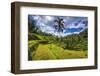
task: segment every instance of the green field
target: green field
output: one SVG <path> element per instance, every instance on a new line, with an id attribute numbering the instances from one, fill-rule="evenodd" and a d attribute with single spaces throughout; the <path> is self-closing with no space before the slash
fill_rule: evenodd
<path id="1" fill-rule="evenodd" d="M 87 56 L 87 51 L 82 50 L 78 51 L 74 50 L 67 50 L 66 48 L 66 50 L 60 47 L 59 47 L 56 45 L 52 43 L 41 43 L 44 41 L 40 40 L 31 40 L 28 42 L 29 48 L 30 58 L 31 56 L 30 60 L 48 60 L 53 59 L 51 60 L 56 59 L 66 59 L 81 58 L 86 58 Z"/>
<path id="2" fill-rule="evenodd" d="M 39 60 L 44 59 L 42 60 L 53 59 L 62 59 L 75 58 L 83 58 L 84 56 L 84 59 L 87 55 L 86 56 L 86 51 L 81 51 L 69 50 L 65 50 L 61 48 L 54 45 L 55 44 L 50 44 L 44 45 L 40 44 L 35 53 L 36 54 L 32 56 L 32 59 L 35 60 Z"/>

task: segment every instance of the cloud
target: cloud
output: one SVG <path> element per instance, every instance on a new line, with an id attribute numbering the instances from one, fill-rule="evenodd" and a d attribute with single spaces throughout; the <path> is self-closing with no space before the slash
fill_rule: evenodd
<path id="1" fill-rule="evenodd" d="M 76 33 L 77 34 L 82 31 L 89 26 L 87 26 L 88 24 L 88 18 L 86 17 L 80 17 L 66 16 L 59 16 L 60 19 L 61 17 L 64 21 L 64 27 L 63 31 L 65 32 L 61 33 L 56 32 L 58 31 L 55 32 L 56 29 L 54 27 L 54 23 L 55 25 L 54 20 L 58 19 L 57 18 L 57 16 L 50 16 L 36 15 L 29 15 L 30 19 L 30 20 L 34 20 L 36 22 L 36 26 L 39 27 L 42 32 L 51 33 L 58 36 L 61 35 L 62 36 L 66 36 L 70 34 Z"/>
<path id="2" fill-rule="evenodd" d="M 70 24 L 69 24 L 67 28 L 81 28 L 79 27 L 83 28 L 87 26 L 87 19 L 83 19 L 75 21 Z"/>

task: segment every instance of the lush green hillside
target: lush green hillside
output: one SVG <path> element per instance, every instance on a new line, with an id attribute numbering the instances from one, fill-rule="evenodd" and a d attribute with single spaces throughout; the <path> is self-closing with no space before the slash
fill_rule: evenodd
<path id="1" fill-rule="evenodd" d="M 65 50 L 61 48 L 56 46 L 53 44 L 49 44 L 45 45 L 39 45 L 39 46 L 36 51 L 35 53 L 36 54 L 32 56 L 33 61 L 35 58 L 35 60 L 48 59 L 61 59 L 72 58 L 76 58 L 87 57 L 85 55 L 85 51 L 81 51 L 75 52 L 76 51 Z"/>
<path id="2" fill-rule="evenodd" d="M 75 58 L 86 58 L 87 56 L 87 51 L 79 50 L 81 51 L 70 50 L 66 50 L 62 48 L 55 45 L 56 44 L 49 43 L 51 44 L 47 43 L 49 44 L 41 43 L 40 43 L 36 41 L 30 41 L 29 43 L 29 47 L 30 49 L 31 47 L 33 51 L 31 51 L 31 59 L 34 60 L 42 60 L 55 59 L 62 59 Z M 31 45 L 34 44 L 34 46 Z M 34 47 L 33 49 L 32 47 Z"/>
<path id="3" fill-rule="evenodd" d="M 42 32 L 32 24 L 29 23 L 30 27 L 29 25 L 28 41 L 28 59 L 31 60 L 47 60 L 52 59 L 50 60 L 55 59 L 71 59 L 75 58 L 73 59 L 78 58 L 87 58 L 88 54 L 87 56 L 88 51 L 86 50 L 88 50 L 87 46 L 88 42 L 87 38 L 88 40 L 88 35 L 87 33 L 88 29 L 86 29 L 78 34 L 73 34 L 68 36 L 62 37 L 58 37 L 51 34 L 49 34 Z"/>
<path id="4" fill-rule="evenodd" d="M 60 38 L 50 35 L 46 36 L 41 34 L 31 33 L 29 33 L 29 38 L 30 38 L 30 36 L 34 37 L 34 39 L 30 39 L 29 40 L 28 42 L 29 60 L 41 60 L 56 59 L 65 59 L 80 58 L 86 58 L 87 56 L 87 38 L 85 37 L 88 37 L 84 35 L 87 35 L 84 33 L 88 30 L 86 30 L 82 32 L 78 35 L 75 34 L 67 36 L 68 37 Z"/>

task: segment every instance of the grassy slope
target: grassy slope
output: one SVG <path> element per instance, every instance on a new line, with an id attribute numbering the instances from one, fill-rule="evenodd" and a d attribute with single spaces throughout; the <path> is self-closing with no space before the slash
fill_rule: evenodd
<path id="1" fill-rule="evenodd" d="M 87 56 L 87 51 L 83 51 L 69 50 L 65 50 L 62 48 L 56 45 L 57 43 L 52 42 L 54 43 L 49 42 L 51 43 L 46 43 L 42 44 L 44 43 L 38 43 L 45 40 L 44 37 L 45 36 L 38 35 L 33 33 L 29 33 L 32 34 L 32 35 L 37 37 L 41 40 L 29 40 L 28 42 L 28 46 L 30 54 L 31 54 L 32 60 L 48 60 L 52 59 L 50 60 L 57 59 L 66 59 L 81 58 L 86 58 Z M 46 39 L 49 38 L 51 38 L 51 36 L 47 36 L 49 37 L 46 37 Z"/>
<path id="2" fill-rule="evenodd" d="M 64 50 L 64 49 L 57 46 L 53 44 L 39 44 L 39 45 L 36 51 L 35 50 L 35 54 L 32 56 L 32 60 L 42 60 L 55 59 L 65 59 L 78 58 L 86 58 L 87 57 L 86 54 L 87 51 L 80 51 L 68 50 Z"/>

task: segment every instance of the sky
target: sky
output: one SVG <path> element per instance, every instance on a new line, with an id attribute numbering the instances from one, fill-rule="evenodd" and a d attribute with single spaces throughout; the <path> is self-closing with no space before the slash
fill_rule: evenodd
<path id="1" fill-rule="evenodd" d="M 58 36 L 66 36 L 72 34 L 78 34 L 83 31 L 87 28 L 88 28 L 88 17 L 80 17 L 70 16 L 52 16 L 38 15 L 28 15 L 29 22 L 30 21 L 35 21 L 36 25 L 36 27 L 37 27 L 43 32 L 52 34 Z M 55 25 L 56 25 L 58 24 L 54 21 L 58 19 L 58 17 L 61 19 L 63 19 L 64 26 L 63 31 L 64 32 L 59 32 L 55 29 Z"/>

